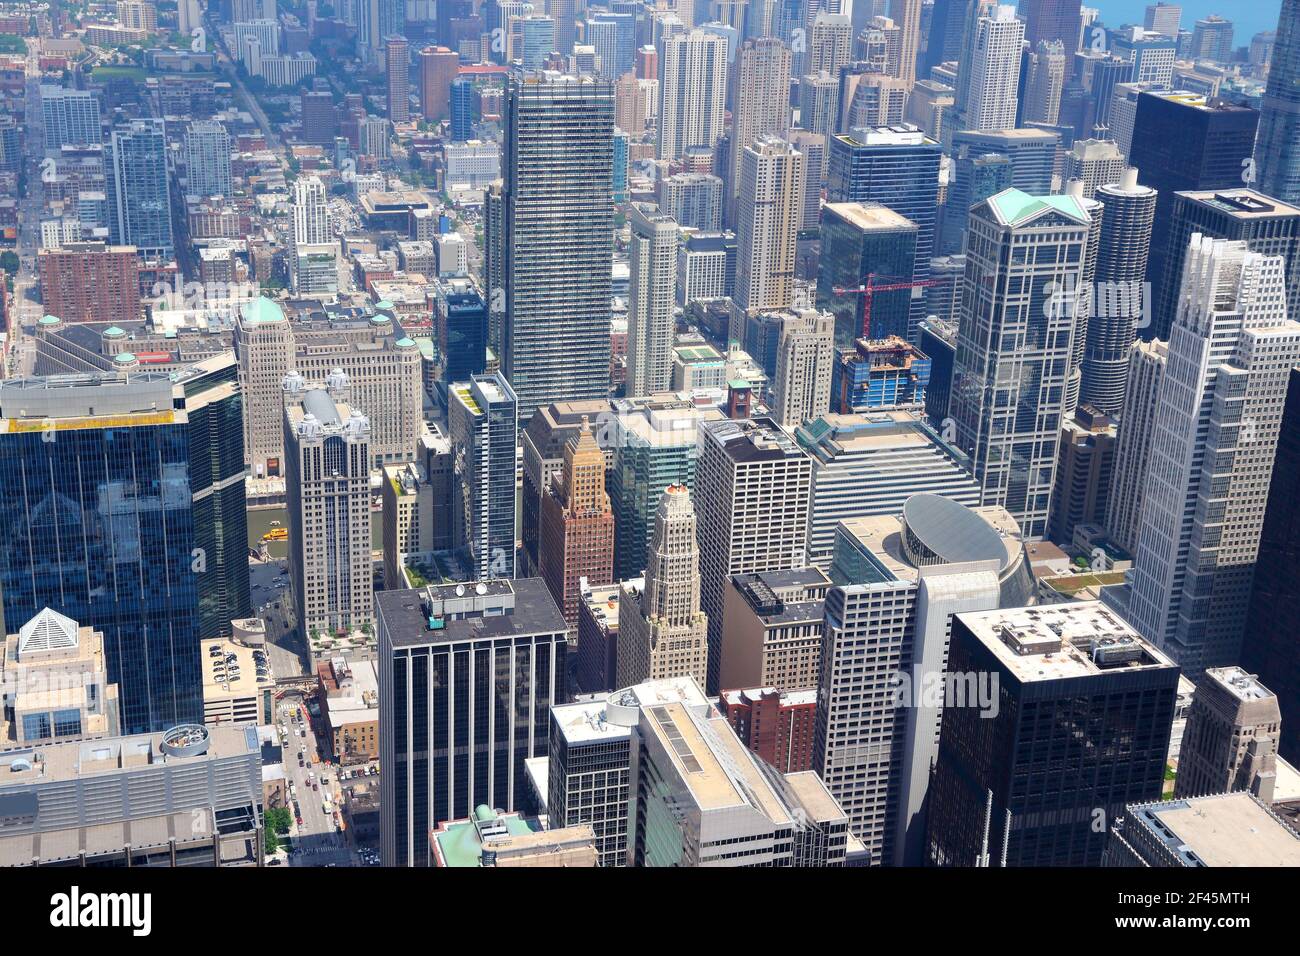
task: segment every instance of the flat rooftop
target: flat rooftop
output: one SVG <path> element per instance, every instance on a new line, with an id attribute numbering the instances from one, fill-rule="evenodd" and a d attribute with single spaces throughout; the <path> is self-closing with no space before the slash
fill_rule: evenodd
<path id="1" fill-rule="evenodd" d="M 393 646 L 397 648 L 426 644 L 500 637 L 565 633 L 567 626 L 549 590 L 540 577 L 482 582 L 478 584 L 435 586 L 418 589 L 383 591 L 375 593 L 375 603 L 382 626 L 386 629 Z M 432 628 L 424 610 L 424 600 L 431 595 L 451 602 L 461 597 L 467 606 L 477 602 L 487 610 L 500 609 L 499 613 L 485 613 L 468 608 L 465 616 L 436 618 Z M 466 593 L 458 596 L 454 590 L 459 587 Z M 482 595 L 476 593 L 477 587 L 485 589 Z"/>
<path id="2" fill-rule="evenodd" d="M 857 228 L 866 231 L 895 231 L 901 229 L 918 229 L 917 224 L 886 206 L 876 203 L 839 202 L 826 204 L 823 208 Z"/>
<path id="3" fill-rule="evenodd" d="M 1300 208 L 1249 188 L 1179 191 L 1174 195 L 1187 198 L 1243 221 L 1281 217 L 1300 217 Z"/>
<path id="4" fill-rule="evenodd" d="M 1256 675 L 1251 674 L 1239 666 L 1233 665 L 1228 667 L 1207 669 L 1207 677 L 1213 677 L 1222 689 L 1240 701 L 1247 702 L 1272 699 L 1277 695 L 1261 683 Z"/>
<path id="5" fill-rule="evenodd" d="M 1270 867 L 1300 867 L 1300 836 L 1283 823 L 1248 792 L 1237 792 L 1147 805 L 1131 808 L 1136 824 L 1146 826 L 1188 866 L 1225 867 L 1263 866 Z"/>
<path id="6" fill-rule="evenodd" d="M 744 420 L 727 419 L 701 423 L 701 429 L 723 448 L 730 457 L 739 464 L 746 464 L 785 459 L 804 457 L 804 453 L 789 433 L 780 427 L 773 419 L 764 417 Z"/>

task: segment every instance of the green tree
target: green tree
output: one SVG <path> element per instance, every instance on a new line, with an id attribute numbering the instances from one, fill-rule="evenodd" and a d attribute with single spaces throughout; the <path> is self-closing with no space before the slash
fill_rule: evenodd
<path id="1" fill-rule="evenodd" d="M 16 274 L 20 267 L 20 259 L 17 253 L 11 250 L 0 253 L 0 268 L 6 273 L 10 275 Z"/>

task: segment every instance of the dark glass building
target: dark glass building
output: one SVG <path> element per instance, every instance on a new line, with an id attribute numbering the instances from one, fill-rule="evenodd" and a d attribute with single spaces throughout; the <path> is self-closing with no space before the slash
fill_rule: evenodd
<path id="1" fill-rule="evenodd" d="M 453 277 L 438 282 L 435 312 L 435 326 L 437 330 L 440 367 L 438 385 L 445 399 L 445 390 L 451 383 L 466 381 L 485 372 L 488 329 L 487 304 L 473 280 L 465 277 Z"/>
<path id="2" fill-rule="evenodd" d="M 550 706 L 566 701 L 566 623 L 543 580 L 530 578 L 379 592 L 375 597 L 379 641 L 381 790 L 381 853 L 385 866 L 420 867 L 432 865 L 428 833 L 442 821 L 472 817 L 480 804 L 507 812 L 528 812 L 534 808 L 525 760 L 547 755 Z"/>
<path id="3" fill-rule="evenodd" d="M 1098 866 L 1114 822 L 1125 815 L 1125 805 L 1160 799 L 1179 676 L 1179 668 L 1099 602 L 1075 603 L 958 614 L 953 618 L 942 729 L 930 797 L 927 837 L 927 863 L 943 866 Z"/>
<path id="4" fill-rule="evenodd" d="M 241 414 L 236 365 L 229 356 L 208 360 L 177 375 L 143 372 L 17 380 L 0 385 L 0 480 L 6 492 L 0 507 L 0 526 L 7 530 L 0 548 L 0 585 L 5 629 L 13 630 L 47 606 L 104 632 L 109 679 L 120 686 L 121 728 L 128 733 L 147 732 L 203 719 L 200 639 L 228 632 L 230 619 L 250 615 Z M 118 366 L 130 370 L 136 358 L 119 355 Z"/>
<path id="5" fill-rule="evenodd" d="M 1300 593 L 1300 368 L 1291 370 L 1257 557 L 1241 664 L 1276 694 L 1282 717 L 1279 745 L 1279 753 L 1289 762 L 1300 762 L 1300 645 L 1295 626 L 1296 600 Z"/>
<path id="6" fill-rule="evenodd" d="M 934 427 L 942 430 L 942 424 L 947 415 L 955 357 L 957 333 L 956 324 L 931 315 L 921 323 L 919 348 L 930 360 L 930 377 L 925 393 L 926 416 Z"/>
<path id="7" fill-rule="evenodd" d="M 871 296 L 871 331 L 864 334 L 865 295 L 851 293 L 837 294 L 835 288 L 856 289 L 866 285 L 870 276 L 873 284 L 903 283 L 914 273 L 918 228 L 914 222 L 878 203 L 829 203 L 823 209 L 816 303 L 819 308 L 835 315 L 835 344 L 837 349 L 851 348 L 858 337 L 883 338 L 889 335 L 907 336 L 912 291 L 905 289 L 882 292 Z"/>
<path id="8" fill-rule="evenodd" d="M 1259 116 L 1253 109 L 1182 92 L 1144 92 L 1138 97 L 1128 163 L 1139 170 L 1139 182 L 1158 191 L 1147 272 L 1156 300 L 1151 324 L 1140 331 L 1141 338 L 1168 340 L 1172 310 L 1166 308 L 1160 293 L 1173 266 L 1172 212 L 1176 191 L 1228 189 L 1246 185 Z M 1175 289 L 1181 277 L 1172 274 Z"/>

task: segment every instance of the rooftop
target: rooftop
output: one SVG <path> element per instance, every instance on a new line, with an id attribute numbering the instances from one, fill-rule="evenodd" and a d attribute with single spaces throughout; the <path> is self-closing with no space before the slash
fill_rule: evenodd
<path id="1" fill-rule="evenodd" d="M 1300 867 L 1300 837 L 1247 791 L 1130 807 L 1133 818 L 1131 826 L 1144 826 L 1187 867 L 1240 867 L 1245 866 Z"/>
<path id="2" fill-rule="evenodd" d="M 381 628 L 385 629 L 393 646 L 400 647 L 478 639 L 531 635 L 564 634 L 567 626 L 549 590 L 539 577 L 465 584 L 439 585 L 418 589 L 376 592 L 375 601 Z"/>

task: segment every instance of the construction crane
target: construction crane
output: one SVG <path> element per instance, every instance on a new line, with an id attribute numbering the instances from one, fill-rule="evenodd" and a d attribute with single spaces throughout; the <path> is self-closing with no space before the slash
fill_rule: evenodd
<path id="1" fill-rule="evenodd" d="M 900 277 L 886 276 L 878 276 L 873 273 L 867 275 L 864 285 L 855 288 L 841 287 L 833 287 L 832 292 L 837 295 L 859 294 L 863 296 L 863 309 L 862 336 L 871 339 L 870 319 L 872 298 L 875 293 L 927 287 L 939 285 L 942 280 L 924 279 L 912 279 L 904 281 L 892 281 L 878 285 L 872 280 L 879 278 L 898 280 Z"/>

